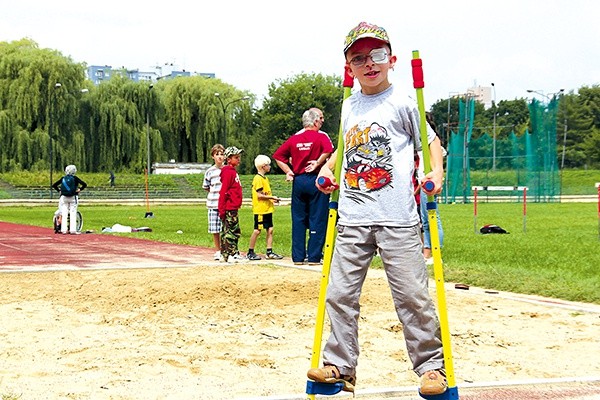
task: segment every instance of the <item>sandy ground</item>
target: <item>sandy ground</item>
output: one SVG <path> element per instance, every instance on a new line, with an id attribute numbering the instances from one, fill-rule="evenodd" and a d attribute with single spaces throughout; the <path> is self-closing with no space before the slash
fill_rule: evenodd
<path id="1" fill-rule="evenodd" d="M 255 264 L 226 266 L 209 263 L 199 267 L 116 270 L 0 273 L 0 395 L 15 394 L 24 399 L 229 399 L 304 393 L 312 349 L 320 274 L 314 271 Z M 524 296 L 513 298 L 510 294 L 490 293 L 476 289 L 458 290 L 447 283 L 447 297 L 456 384 L 590 376 L 600 377 L 600 306 L 558 302 Z M 382 270 L 371 270 L 364 288 L 360 326 L 361 353 L 357 374 L 357 390 L 409 386 L 415 386 L 418 381 L 407 359 L 402 330 L 396 318 Z"/>

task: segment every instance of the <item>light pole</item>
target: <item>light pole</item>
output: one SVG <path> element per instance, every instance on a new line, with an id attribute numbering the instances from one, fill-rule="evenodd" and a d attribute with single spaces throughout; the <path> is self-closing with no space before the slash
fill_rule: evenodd
<path id="1" fill-rule="evenodd" d="M 52 187 L 53 183 L 53 166 L 54 162 L 53 153 L 53 123 L 56 99 L 56 92 L 62 85 L 58 82 L 54 85 L 54 89 L 51 93 L 50 98 L 51 100 L 49 106 L 50 107 L 49 112 L 49 153 L 50 175 L 50 199 L 53 200 L 53 194 L 54 190 Z"/>
<path id="2" fill-rule="evenodd" d="M 561 90 L 562 105 L 563 109 L 564 124 L 563 146 L 561 159 L 560 178 L 560 198 L 562 202 L 562 193 L 563 175 L 565 156 L 567 136 L 568 125 L 567 116 L 567 110 L 565 101 L 564 97 L 564 90 Z"/>
<path id="3" fill-rule="evenodd" d="M 493 167 L 492 169 L 495 173 L 496 167 L 496 117 L 497 111 L 496 98 L 496 94 L 495 85 L 492 81 L 491 85 L 493 89 L 493 98 L 494 96 L 493 105 L 493 112 L 494 110 L 493 119 Z"/>
<path id="4" fill-rule="evenodd" d="M 218 99 L 221 105 L 223 114 L 222 127 L 222 143 L 225 148 L 227 147 L 227 131 L 226 112 L 228 107 L 232 104 L 239 101 L 245 101 L 250 99 L 250 96 L 245 96 L 230 101 L 226 103 L 223 102 L 222 98 L 220 93 L 216 92 L 215 95 Z"/>
<path id="5" fill-rule="evenodd" d="M 562 94 L 564 93 L 564 89 L 560 89 L 558 92 L 547 94 L 540 90 L 535 90 L 527 89 L 526 91 L 529 93 L 537 94 L 540 95 L 544 97 L 549 101 L 551 101 L 553 97 L 557 95 L 558 94 Z"/>
<path id="6" fill-rule="evenodd" d="M 144 176 L 145 178 L 145 189 L 146 205 L 146 209 L 145 218 L 154 218 L 154 214 L 150 211 L 149 198 L 149 184 L 148 179 L 150 172 L 150 152 L 151 148 L 150 143 L 150 94 L 154 84 L 150 84 L 148 90 L 147 102 L 146 111 L 146 122 L 147 144 L 147 165 Z"/>
<path id="7" fill-rule="evenodd" d="M 150 96 L 149 94 L 148 99 L 146 113 L 146 120 L 147 142 L 147 174 L 150 174 L 150 166 L 151 168 L 150 161 L 150 148 L 151 150 L 150 141 L 150 130 L 149 126 L 150 122 L 150 110 L 149 112 L 150 104 Z M 154 84 L 150 84 L 148 89 L 150 94 L 150 90 L 152 90 Z"/>
<path id="8" fill-rule="evenodd" d="M 473 94 L 467 91 L 465 95 L 465 118 L 464 123 L 463 150 L 464 154 L 463 161 L 463 204 L 467 204 L 467 192 L 468 188 L 467 183 L 467 172 L 469 168 L 469 143 L 468 139 L 469 119 L 470 113 L 469 109 L 471 101 L 470 101 L 473 96 Z"/>
<path id="9" fill-rule="evenodd" d="M 565 155 L 567 136 L 567 128 L 568 130 L 567 115 L 566 105 L 564 102 L 564 98 L 563 101 L 563 106 L 564 122 L 564 126 L 563 147 L 562 152 L 561 167 L 561 171 L 564 167 Z"/>
<path id="10" fill-rule="evenodd" d="M 61 83 L 57 82 L 54 86 L 54 90 L 50 93 L 49 114 L 49 149 L 50 171 L 50 199 L 53 199 L 53 195 L 54 191 L 52 187 L 53 181 L 53 169 L 54 163 L 53 146 L 54 116 L 56 108 L 56 99 L 57 91 L 62 87 Z M 90 90 L 85 88 L 80 90 L 81 93 L 86 93 Z"/>

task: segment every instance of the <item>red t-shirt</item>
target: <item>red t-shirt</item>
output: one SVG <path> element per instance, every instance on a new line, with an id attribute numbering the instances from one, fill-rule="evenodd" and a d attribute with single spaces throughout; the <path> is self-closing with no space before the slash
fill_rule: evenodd
<path id="1" fill-rule="evenodd" d="M 413 186 L 415 194 L 415 199 L 418 206 L 420 205 L 421 198 L 420 191 L 420 184 L 418 180 L 417 174 L 420 163 L 420 159 L 416 151 L 414 154 L 414 170 L 412 178 Z"/>
<path id="2" fill-rule="evenodd" d="M 289 137 L 273 154 L 273 159 L 286 163 L 292 160 L 292 170 L 296 176 L 304 173 L 308 162 L 312 160 L 316 160 L 324 153 L 333 153 L 333 146 L 327 134 L 313 130 L 303 130 Z"/>
<path id="3" fill-rule="evenodd" d="M 239 176 L 235 168 L 229 165 L 222 166 L 220 177 L 221 177 L 221 187 L 219 197 L 218 206 L 219 214 L 221 215 L 225 213 L 225 211 L 237 210 L 241 207 L 243 195 L 242 188 Z"/>

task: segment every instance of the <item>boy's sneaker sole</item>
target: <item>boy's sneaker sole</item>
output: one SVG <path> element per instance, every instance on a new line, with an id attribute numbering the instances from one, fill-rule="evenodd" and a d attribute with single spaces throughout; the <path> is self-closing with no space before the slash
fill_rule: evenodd
<path id="1" fill-rule="evenodd" d="M 356 382 L 355 378 L 351 376 L 339 374 L 337 367 L 328 365 L 321 368 L 316 368 L 310 369 L 307 373 L 307 377 L 312 380 L 316 382 L 325 383 L 343 383 L 342 391 L 354 392 L 354 386 Z"/>

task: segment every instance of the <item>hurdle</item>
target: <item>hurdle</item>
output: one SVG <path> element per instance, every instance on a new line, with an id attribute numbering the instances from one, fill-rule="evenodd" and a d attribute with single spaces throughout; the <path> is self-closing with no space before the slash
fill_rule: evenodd
<path id="1" fill-rule="evenodd" d="M 523 191 L 523 232 L 526 233 L 526 222 L 527 210 L 526 203 L 527 191 L 528 187 L 524 186 L 472 186 L 474 202 L 474 233 L 478 234 L 479 232 L 477 228 L 477 215 L 478 193 L 480 190 L 485 191 Z M 599 201 L 599 235 L 600 233 L 600 199 Z M 600 195 L 600 188 L 599 190 L 599 197 Z"/>

